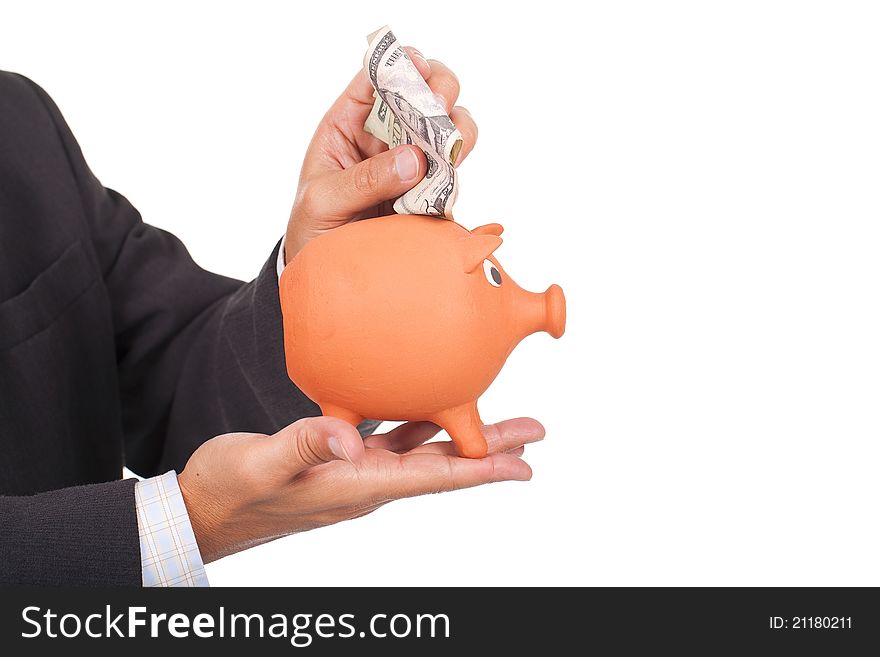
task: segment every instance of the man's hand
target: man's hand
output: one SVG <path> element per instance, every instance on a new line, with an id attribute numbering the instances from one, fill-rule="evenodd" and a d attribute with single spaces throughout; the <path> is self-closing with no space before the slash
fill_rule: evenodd
<path id="1" fill-rule="evenodd" d="M 409 422 L 385 434 L 362 439 L 354 426 L 333 417 L 303 418 L 274 435 L 235 433 L 218 436 L 196 449 L 178 480 L 203 559 L 207 563 L 270 540 L 368 514 L 388 502 L 400 498 L 453 490 L 506 480 L 529 480 L 532 469 L 520 458 L 525 444 L 543 439 L 544 429 L 535 419 L 521 418 L 483 427 L 491 454 L 481 460 L 456 457 L 452 442 L 427 443 L 440 429 L 430 422 Z"/>
<path id="2" fill-rule="evenodd" d="M 326 114 L 317 129 L 308 149 L 302 166 L 297 194 L 290 217 L 285 240 L 285 262 L 289 261 L 313 237 L 354 220 L 392 214 L 392 201 L 415 186 L 426 174 L 426 160 L 423 152 L 415 146 L 403 145 L 389 151 L 386 144 L 362 130 L 373 104 L 373 87 L 362 69 Z M 435 60 L 426 61 L 419 51 L 409 47 L 405 50 L 434 93 L 442 97 L 447 112 L 462 135 L 463 145 L 457 164 L 464 160 L 476 142 L 477 128 L 467 109 L 455 105 L 459 92 L 459 84 L 455 76 L 446 66 Z"/>

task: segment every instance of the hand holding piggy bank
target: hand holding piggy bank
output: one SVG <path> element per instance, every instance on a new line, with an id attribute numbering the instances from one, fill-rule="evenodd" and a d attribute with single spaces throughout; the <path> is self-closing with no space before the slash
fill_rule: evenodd
<path id="1" fill-rule="evenodd" d="M 487 389 L 516 345 L 529 334 L 543 330 L 558 339 L 565 329 L 565 300 L 560 286 L 552 285 L 542 294 L 526 292 L 510 278 L 492 254 L 501 245 L 502 226 L 493 223 L 470 231 L 453 221 L 406 214 L 354 222 L 311 240 L 285 268 L 280 283 L 286 365 L 291 380 L 327 414 L 356 425 L 366 418 L 434 422 L 447 431 L 461 456 L 481 459 L 487 452 L 476 400 Z"/>

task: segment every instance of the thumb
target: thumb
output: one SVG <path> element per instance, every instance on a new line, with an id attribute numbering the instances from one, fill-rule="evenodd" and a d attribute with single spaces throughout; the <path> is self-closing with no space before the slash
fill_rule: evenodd
<path id="1" fill-rule="evenodd" d="M 386 151 L 362 161 L 348 168 L 328 175 L 322 182 L 322 187 L 326 185 L 323 196 L 333 206 L 328 209 L 332 215 L 348 217 L 400 196 L 414 187 L 425 175 L 427 167 L 424 153 L 417 147 L 410 145 L 401 145 L 392 150 Z"/>
<path id="2" fill-rule="evenodd" d="M 284 428 L 271 437 L 280 454 L 279 459 L 286 471 L 292 475 L 314 466 L 336 460 L 343 460 L 355 463 L 363 457 L 364 451 L 363 441 L 356 428 L 341 419 L 330 417 L 316 417 L 302 419 Z"/>

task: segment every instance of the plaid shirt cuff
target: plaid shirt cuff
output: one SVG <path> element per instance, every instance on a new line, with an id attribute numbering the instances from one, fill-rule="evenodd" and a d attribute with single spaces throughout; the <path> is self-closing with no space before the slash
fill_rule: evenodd
<path id="1" fill-rule="evenodd" d="M 144 587 L 188 587 L 209 586 L 203 563 L 185 505 L 178 485 L 176 472 L 170 471 L 162 475 L 138 482 L 135 487 L 135 496 L 142 567 L 142 582 Z"/>

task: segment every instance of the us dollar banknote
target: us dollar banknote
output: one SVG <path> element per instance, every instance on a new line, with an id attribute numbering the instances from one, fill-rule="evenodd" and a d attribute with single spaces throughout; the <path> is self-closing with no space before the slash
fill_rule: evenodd
<path id="1" fill-rule="evenodd" d="M 457 195 L 457 173 L 454 166 L 462 146 L 462 136 L 389 27 L 385 26 L 368 36 L 369 45 L 364 60 L 365 70 L 374 88 L 375 103 L 364 125 L 365 130 L 393 148 L 401 144 L 412 144 L 424 150 L 427 162 L 427 172 L 422 182 L 394 202 L 394 211 L 400 214 L 418 214 L 448 217 Z"/>

